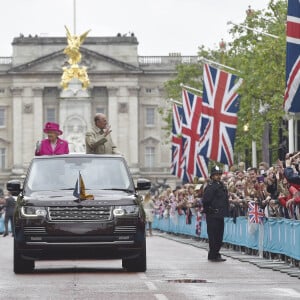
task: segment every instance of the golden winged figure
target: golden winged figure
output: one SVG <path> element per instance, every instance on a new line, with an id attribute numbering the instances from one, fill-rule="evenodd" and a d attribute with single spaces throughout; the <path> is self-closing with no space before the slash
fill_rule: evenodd
<path id="1" fill-rule="evenodd" d="M 64 53 L 69 56 L 69 60 L 68 61 L 70 65 L 78 64 L 81 60 L 81 54 L 79 50 L 80 47 L 83 42 L 86 38 L 90 30 L 87 31 L 79 36 L 78 35 L 74 35 L 72 36 L 67 26 L 65 26 L 68 43 L 68 46 L 64 49 Z"/>

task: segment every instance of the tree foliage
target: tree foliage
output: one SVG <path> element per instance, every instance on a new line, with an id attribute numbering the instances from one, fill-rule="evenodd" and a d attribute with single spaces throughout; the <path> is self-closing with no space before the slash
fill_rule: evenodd
<path id="1" fill-rule="evenodd" d="M 230 30 L 234 38 L 230 46 L 228 53 L 228 62 L 240 71 L 240 76 L 243 78 L 244 82 L 239 91 L 241 98 L 239 117 L 239 125 L 237 129 L 236 147 L 237 151 L 241 150 L 250 145 L 252 139 L 256 141 L 261 146 L 264 127 L 266 122 L 272 125 L 273 131 L 272 141 L 274 149 L 278 143 L 278 130 L 284 114 L 283 107 L 283 97 L 285 86 L 285 29 L 286 9 L 286 1 L 276 1 L 272 0 L 269 4 L 268 9 L 264 11 L 252 11 L 241 25 L 249 27 L 261 32 L 266 32 L 274 35 L 279 38 L 276 38 L 257 33 L 239 26 L 235 26 Z M 250 136 L 245 134 L 244 127 L 247 124 L 249 128 Z"/>
<path id="2" fill-rule="evenodd" d="M 238 115 L 238 125 L 235 146 L 235 152 L 244 153 L 244 148 L 250 148 L 252 139 L 257 142 L 258 148 L 262 147 L 262 137 L 266 122 L 272 126 L 272 149 L 278 147 L 278 130 L 281 125 L 284 116 L 283 103 L 283 97 L 285 86 L 285 59 L 286 47 L 285 24 L 287 8 L 287 1 L 279 0 L 270 0 L 267 8 L 263 10 L 253 10 L 248 9 L 244 21 L 237 25 L 232 26 L 230 30 L 232 41 L 228 43 L 226 49 L 218 49 L 216 50 L 208 49 L 203 46 L 199 47 L 198 57 L 203 57 L 237 69 L 236 75 L 243 78 L 243 85 L 239 88 L 240 100 L 240 109 Z M 199 63 L 194 65 L 179 65 L 177 69 L 178 73 L 176 78 L 167 82 L 165 86 L 169 98 L 181 99 L 181 82 L 198 89 L 202 89 L 202 73 L 203 65 L 199 59 Z M 268 33 L 277 36 L 276 38 L 263 34 Z M 170 114 L 166 121 L 171 122 Z M 246 135 L 245 128 L 249 129 Z M 250 30 L 246 27 L 254 29 Z"/>

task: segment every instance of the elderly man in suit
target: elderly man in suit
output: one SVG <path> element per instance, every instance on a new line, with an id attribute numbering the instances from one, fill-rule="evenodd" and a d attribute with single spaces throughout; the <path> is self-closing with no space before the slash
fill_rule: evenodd
<path id="1" fill-rule="evenodd" d="M 111 128 L 108 124 L 107 119 L 105 115 L 101 113 L 97 113 L 94 118 L 94 125 L 91 130 L 86 133 L 86 139 L 85 137 L 86 145 L 86 154 L 121 154 L 117 150 L 115 145 L 112 140 L 110 133 L 111 133 Z"/>

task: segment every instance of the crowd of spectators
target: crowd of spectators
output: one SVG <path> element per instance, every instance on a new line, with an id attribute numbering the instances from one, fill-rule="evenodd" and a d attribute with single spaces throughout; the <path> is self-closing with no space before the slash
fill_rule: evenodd
<path id="1" fill-rule="evenodd" d="M 300 156 L 300 152 L 288 154 L 284 162 L 278 160 L 277 163 L 270 167 L 267 163 L 261 162 L 257 168 L 251 167 L 246 170 L 243 161 L 226 172 L 223 171 L 222 180 L 228 188 L 230 207 L 230 215 L 234 220 L 240 216 L 247 216 L 248 210 L 248 205 L 250 201 L 255 202 L 264 214 L 266 218 L 279 217 L 300 220 L 300 173 L 299 168 Z M 194 184 L 185 184 L 174 189 L 168 188 L 156 195 L 151 196 L 154 204 L 154 214 L 159 218 L 173 218 L 174 223 L 179 215 L 185 215 L 187 224 L 191 224 L 191 217 L 195 215 L 197 222 L 201 222 L 202 214 L 202 198 L 203 192 L 210 179 L 196 178 Z M 195 226 L 201 226 L 200 224 Z"/>

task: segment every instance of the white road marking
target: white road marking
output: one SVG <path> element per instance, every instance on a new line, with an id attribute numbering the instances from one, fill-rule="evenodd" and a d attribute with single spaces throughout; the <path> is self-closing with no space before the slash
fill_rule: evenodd
<path id="1" fill-rule="evenodd" d="M 145 283 L 148 288 L 148 289 L 152 291 L 157 290 L 157 288 L 154 284 L 154 283 L 149 281 L 145 281 Z"/>
<path id="2" fill-rule="evenodd" d="M 153 295 L 155 296 L 157 300 L 168 300 L 168 298 L 163 294 L 157 294 Z"/>
<path id="3" fill-rule="evenodd" d="M 277 291 L 277 295 L 279 292 L 284 298 L 284 296 L 287 297 L 291 297 L 300 299 L 300 293 L 295 290 L 291 288 L 274 288 L 272 289 Z"/>

